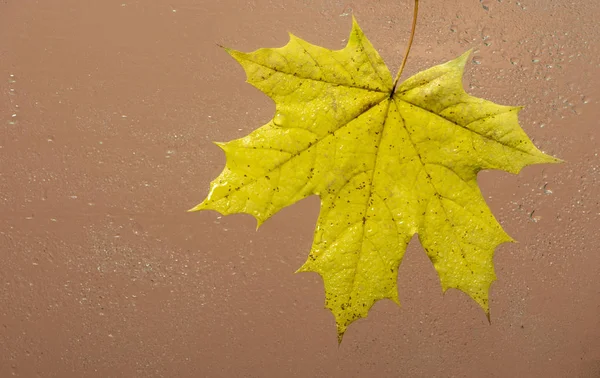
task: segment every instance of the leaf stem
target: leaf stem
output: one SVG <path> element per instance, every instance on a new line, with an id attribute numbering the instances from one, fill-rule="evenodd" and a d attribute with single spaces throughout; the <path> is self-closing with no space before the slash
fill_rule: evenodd
<path id="1" fill-rule="evenodd" d="M 411 48 L 415 33 L 418 11 L 418 4 L 419 0 L 415 0 L 412 27 L 410 37 L 402 63 L 400 68 L 395 78 L 392 90 L 390 96 L 393 96 L 394 93 L 399 80 L 407 61 L 408 56 Z"/>

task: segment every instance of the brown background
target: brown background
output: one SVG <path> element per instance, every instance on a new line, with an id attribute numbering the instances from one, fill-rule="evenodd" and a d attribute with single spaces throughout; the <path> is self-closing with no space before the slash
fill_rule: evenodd
<path id="1" fill-rule="evenodd" d="M 495 259 L 498 278 L 491 291 L 492 325 L 475 303 L 456 290 L 442 295 L 438 279 L 416 239 L 411 243 L 399 273 L 400 309 L 388 300 L 376 303 L 369 317 L 352 325 L 338 349 L 333 318 L 324 308 L 323 284 L 316 274 L 293 274 L 307 256 L 318 211 L 318 198 L 310 198 L 280 212 L 257 232 L 250 216 L 221 217 L 214 212 L 184 213 L 206 196 L 209 183 L 224 167 L 224 155 L 212 142 L 241 137 L 273 117 L 273 102 L 245 82 L 244 72 L 216 43 L 247 51 L 286 44 L 288 30 L 313 43 L 334 49 L 344 47 L 354 13 L 362 28 L 394 72 L 399 66 L 410 28 L 412 0 L 374 1 L 258 0 L 254 1 L 4 0 L 0 6 L 0 377 L 590 377 L 600 377 L 599 148 L 600 91 L 599 4 L 598 0 L 422 0 L 416 39 L 405 75 L 454 58 L 469 48 L 477 49 L 465 75 L 465 86 L 470 93 L 504 104 L 525 105 L 520 123 L 541 150 L 566 160 L 567 164 L 529 167 L 517 176 L 499 172 L 482 172 L 480 182 L 488 203 L 509 234 L 520 242 L 499 247 Z"/>

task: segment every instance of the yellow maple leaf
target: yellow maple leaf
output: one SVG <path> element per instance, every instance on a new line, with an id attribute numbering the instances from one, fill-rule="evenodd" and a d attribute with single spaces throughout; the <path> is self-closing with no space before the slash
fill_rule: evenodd
<path id="1" fill-rule="evenodd" d="M 468 95 L 462 87 L 462 75 L 469 52 L 453 60 L 418 73 L 396 87 L 384 62 L 353 19 L 353 27 L 346 48 L 332 51 L 309 43 L 292 35 L 287 46 L 246 53 L 226 49 L 245 69 L 248 82 L 275 100 L 276 112 L 273 120 L 243 138 L 219 145 L 226 153 L 226 168 L 212 183 L 208 197 L 191 211 L 211 209 L 223 214 L 244 213 L 253 215 L 260 225 L 279 210 L 311 195 L 320 195 L 321 209 L 309 257 L 299 271 L 319 272 L 324 281 L 327 306 L 335 316 L 339 342 L 350 323 L 366 315 L 375 302 L 386 297 L 398 303 L 397 272 L 408 243 L 415 232 L 439 275 L 443 289 L 456 288 L 470 295 L 489 316 L 488 291 L 495 276 L 492 257 L 497 245 L 512 240 L 502 229 L 487 206 L 477 186 L 477 173 L 484 169 L 498 169 L 514 173 L 531 164 L 559 162 L 535 148 L 518 123 L 519 107 L 503 106 Z"/>

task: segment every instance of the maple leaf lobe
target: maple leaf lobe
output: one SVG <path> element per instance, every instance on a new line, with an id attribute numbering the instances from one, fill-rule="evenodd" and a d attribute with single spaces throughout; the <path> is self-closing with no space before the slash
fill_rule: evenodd
<path id="1" fill-rule="evenodd" d="M 290 42 L 282 48 L 260 49 L 250 54 L 226 49 L 245 69 L 248 82 L 275 100 L 276 110 L 273 120 L 241 139 L 219 144 L 226 154 L 226 168 L 212 183 L 208 197 L 192 210 L 213 209 L 223 214 L 244 213 L 253 215 L 260 224 L 281 209 L 313 194 L 321 196 L 321 209 L 308 259 L 298 271 L 311 271 L 321 274 L 325 286 L 326 306 L 335 315 L 339 342 L 348 325 L 366 315 L 377 299 L 389 298 L 398 304 L 397 279 L 398 268 L 410 239 L 416 233 L 440 277 L 443 290 L 456 288 L 468 294 L 489 314 L 488 289 L 494 280 L 493 253 L 498 245 L 512 240 L 502 229 L 485 203 L 477 185 L 477 173 L 483 169 L 500 169 L 517 174 L 526 165 L 559 161 L 536 149 L 518 124 L 518 107 L 503 106 L 468 95 L 462 87 L 462 75 L 469 52 L 453 60 L 418 73 L 400 84 L 392 95 L 392 78 L 382 59 L 353 19 L 352 31 L 345 49 L 333 51 L 311 44 L 290 34 Z"/>

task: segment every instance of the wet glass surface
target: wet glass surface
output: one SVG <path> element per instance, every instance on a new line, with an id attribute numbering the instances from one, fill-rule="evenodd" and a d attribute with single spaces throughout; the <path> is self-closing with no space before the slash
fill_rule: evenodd
<path id="1" fill-rule="evenodd" d="M 272 101 L 246 83 L 242 69 L 217 44 L 244 51 L 285 45 L 288 31 L 313 43 L 337 50 L 345 45 L 353 13 L 394 74 L 399 67 L 411 25 L 412 1 L 353 2 L 304 0 L 295 1 L 93 2 L 66 0 L 39 3 L 9 1 L 0 4 L 0 280 L 0 376 L 41 377 L 398 377 L 600 377 L 600 262 L 599 149 L 600 89 L 599 3 L 595 0 L 455 0 L 421 3 L 416 37 L 403 78 L 474 48 L 464 79 L 467 92 L 501 104 L 526 106 L 520 114 L 521 125 L 542 151 L 565 160 L 565 164 L 528 167 L 517 176 L 499 172 L 481 172 L 478 179 L 488 204 L 507 232 L 520 243 L 501 245 L 494 256 L 498 278 L 491 289 L 491 325 L 479 307 L 464 294 L 451 290 L 442 295 L 438 277 L 415 237 L 411 242 L 399 272 L 400 309 L 390 301 L 377 302 L 368 318 L 352 324 L 338 349 L 333 317 L 324 307 L 323 281 L 314 274 L 294 274 L 309 253 L 319 208 L 319 199 L 311 197 L 281 211 L 256 231 L 256 221 L 248 216 L 220 216 L 214 212 L 185 213 L 206 195 L 209 182 L 221 171 L 225 156 L 212 142 L 239 138 L 276 116 Z"/>

